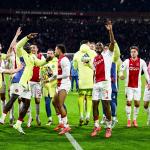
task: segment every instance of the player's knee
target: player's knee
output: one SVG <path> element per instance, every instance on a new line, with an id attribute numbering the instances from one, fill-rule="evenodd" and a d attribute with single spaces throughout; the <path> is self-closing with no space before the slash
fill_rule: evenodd
<path id="1" fill-rule="evenodd" d="M 35 103 L 38 104 L 40 104 L 40 99 L 35 99 Z"/>
<path id="2" fill-rule="evenodd" d="M 136 102 L 135 107 L 139 107 L 140 105 L 141 104 L 137 103 Z"/>
<path id="3" fill-rule="evenodd" d="M 4 101 L 5 101 L 5 94 L 2 94 L 1 96 L 1 100 Z"/>
<path id="4" fill-rule="evenodd" d="M 144 109 L 147 109 L 148 107 L 148 105 L 146 104 L 144 104 Z"/>
<path id="5" fill-rule="evenodd" d="M 131 106 L 131 102 L 129 101 L 127 101 L 127 106 Z"/>
<path id="6" fill-rule="evenodd" d="M 139 107 L 140 106 L 140 102 L 136 101 L 135 101 L 134 105 L 135 107 Z"/>

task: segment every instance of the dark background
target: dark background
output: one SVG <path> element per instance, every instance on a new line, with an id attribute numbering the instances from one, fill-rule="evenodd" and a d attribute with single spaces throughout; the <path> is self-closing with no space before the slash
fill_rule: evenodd
<path id="1" fill-rule="evenodd" d="M 109 37 L 107 32 L 104 26 L 105 24 L 105 20 L 108 18 L 112 20 L 115 37 L 120 47 L 123 60 L 129 56 L 129 47 L 133 45 L 139 46 L 140 52 L 140 56 L 147 61 L 149 61 L 150 53 L 149 54 L 150 40 L 150 1 L 146 0 L 81 0 L 39 0 L 12 0 L 5 0 L 0 2 L 0 41 L 3 46 L 3 51 L 6 52 L 12 39 L 15 34 L 17 28 L 21 25 L 23 32 L 19 39 L 31 32 L 38 32 L 39 34 L 38 38 L 34 42 L 38 43 L 42 52 L 46 52 L 49 47 L 54 49 L 56 44 L 60 43 L 64 43 L 66 45 L 68 53 L 72 53 L 76 52 L 79 48 L 81 40 L 88 40 L 94 42 L 102 41 L 104 44 L 109 42 Z M 36 12 L 40 12 L 37 15 Z"/>

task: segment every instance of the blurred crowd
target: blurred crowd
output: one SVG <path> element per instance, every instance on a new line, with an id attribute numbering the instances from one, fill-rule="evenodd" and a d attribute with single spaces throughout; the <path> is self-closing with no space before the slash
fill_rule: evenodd
<path id="1" fill-rule="evenodd" d="M 93 18 L 73 17 L 75 18 L 69 17 L 54 17 L 56 18 L 43 16 L 41 17 L 0 17 L 0 42 L 3 48 L 3 51 L 7 51 L 9 45 L 13 37 L 18 26 L 21 26 L 23 31 L 23 36 L 31 32 L 39 32 L 38 38 L 35 42 L 39 44 L 42 52 L 46 51 L 49 47 L 54 48 L 57 43 L 63 43 L 66 45 L 68 53 L 75 53 L 79 48 L 81 40 L 88 40 L 91 42 L 96 42 L 100 41 L 106 44 L 109 42 L 108 34 L 105 28 L 105 21 L 97 17 Z M 140 52 L 140 57 L 148 61 L 150 57 L 149 49 L 150 43 L 150 20 L 146 19 L 138 19 L 140 20 L 132 19 L 117 19 L 113 20 L 115 37 L 120 47 L 123 60 L 129 56 L 129 47 L 133 45 L 139 46 Z"/>
<path id="2" fill-rule="evenodd" d="M 8 0 L 4 0 L 6 1 L 1 1 L 0 6 L 0 8 L 9 9 L 24 9 L 41 10 L 60 11 L 71 11 L 96 12 L 98 11 L 103 12 L 109 11 L 110 12 L 123 12 L 127 11 L 136 12 L 142 11 L 147 12 L 145 11 L 150 11 L 150 1 L 148 0 L 62 0 L 25 0 L 22 4 L 22 0 L 14 0 L 12 1 Z"/>

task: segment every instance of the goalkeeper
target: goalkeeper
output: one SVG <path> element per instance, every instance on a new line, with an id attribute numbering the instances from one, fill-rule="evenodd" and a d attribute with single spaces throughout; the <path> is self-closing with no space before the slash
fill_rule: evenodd
<path id="1" fill-rule="evenodd" d="M 91 50 L 87 43 L 81 45 L 79 51 L 75 53 L 73 60 L 73 65 L 75 69 L 78 69 L 79 77 L 79 92 L 78 103 L 80 116 L 79 125 L 82 126 L 84 122 L 84 105 L 85 99 L 87 102 L 87 106 L 85 120 L 85 124 L 86 126 L 89 122 L 91 109 L 92 107 L 92 98 L 93 80 L 93 70 L 87 66 L 87 62 L 92 59 L 96 56 L 96 52 Z"/>

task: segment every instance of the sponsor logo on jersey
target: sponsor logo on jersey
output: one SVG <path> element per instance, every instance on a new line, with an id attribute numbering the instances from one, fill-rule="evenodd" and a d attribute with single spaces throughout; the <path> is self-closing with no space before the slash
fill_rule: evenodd
<path id="1" fill-rule="evenodd" d="M 138 67 L 129 67 L 129 70 L 136 71 L 141 69 Z"/>

